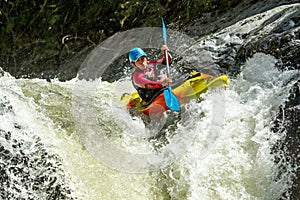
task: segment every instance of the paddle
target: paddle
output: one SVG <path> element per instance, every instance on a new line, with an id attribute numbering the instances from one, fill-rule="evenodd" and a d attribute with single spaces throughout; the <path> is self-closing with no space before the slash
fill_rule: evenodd
<path id="1" fill-rule="evenodd" d="M 181 110 L 180 109 L 180 105 L 179 102 L 177 98 L 173 93 L 169 83 L 168 84 L 168 88 L 164 90 L 164 97 L 166 104 L 170 110 L 177 111 Z M 166 27 L 163 18 L 162 19 L 162 28 L 164 44 L 166 45 L 167 36 L 166 31 Z M 167 50 L 165 50 L 166 64 L 167 73 L 167 77 L 169 77 L 170 70 L 169 69 L 169 63 L 168 54 Z"/>

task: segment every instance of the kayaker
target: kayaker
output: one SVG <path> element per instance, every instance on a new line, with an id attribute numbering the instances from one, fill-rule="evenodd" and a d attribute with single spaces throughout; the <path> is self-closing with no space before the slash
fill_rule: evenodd
<path id="1" fill-rule="evenodd" d="M 143 101 L 147 103 L 151 101 L 154 96 L 164 87 L 168 85 L 168 83 L 172 83 L 172 78 L 168 77 L 164 74 L 161 74 L 160 71 L 161 69 L 165 68 L 166 62 L 165 50 L 170 51 L 166 45 L 161 46 L 161 50 L 163 57 L 158 60 L 147 60 L 147 55 L 143 49 L 137 47 L 130 50 L 129 55 L 129 60 L 136 68 L 132 75 L 132 81 L 133 85 L 138 92 Z M 171 64 L 171 57 L 168 52 L 168 60 Z"/>

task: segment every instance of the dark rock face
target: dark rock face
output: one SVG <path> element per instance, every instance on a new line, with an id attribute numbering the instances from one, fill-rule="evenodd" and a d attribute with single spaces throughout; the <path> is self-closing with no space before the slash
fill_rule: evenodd
<path id="1" fill-rule="evenodd" d="M 63 169 L 61 160 L 58 156 L 50 153 L 47 150 L 39 137 L 28 131 L 20 125 L 14 122 L 10 127 L 6 129 L 0 129 L 0 199 L 74 199 L 71 194 L 72 192 L 66 183 L 66 175 Z M 0 116 L 8 118 L 14 116 L 14 111 L 8 99 L 3 95 L 0 99 Z"/>
<path id="2" fill-rule="evenodd" d="M 299 155 L 300 151 L 300 79 L 294 86 L 291 91 L 290 97 L 284 106 L 280 108 L 280 110 L 275 121 L 275 125 L 273 129 L 274 132 L 285 132 L 286 136 L 283 140 L 278 142 L 274 147 L 273 152 L 283 151 L 288 159 L 286 164 L 291 166 L 294 170 L 294 182 L 290 190 L 285 195 L 290 197 L 290 199 L 298 199 L 300 196 L 300 171 L 299 167 L 300 163 L 300 159 Z M 287 170 L 283 165 L 282 169 L 283 171 Z"/>
<path id="3" fill-rule="evenodd" d="M 287 4 L 298 3 L 298 0 L 265 0 L 261 1 L 255 0 L 251 0 L 247 1 L 242 1 L 235 7 L 229 10 L 225 11 L 217 11 L 209 13 L 204 13 L 202 17 L 192 22 L 186 27 L 185 26 L 185 31 L 190 35 L 196 37 L 200 37 L 220 30 L 248 17 L 264 12 L 278 6 Z"/>
<path id="4" fill-rule="evenodd" d="M 281 59 L 283 66 L 289 66 L 289 69 L 299 67 L 299 58 L 295 55 L 299 55 L 299 11 L 299 6 L 300 5 L 288 8 L 275 15 L 272 16 L 259 27 L 255 29 L 251 30 L 249 34 L 241 35 L 235 35 L 244 41 L 242 45 L 231 44 L 227 44 L 227 50 L 221 53 L 223 54 L 221 59 L 215 61 L 219 66 L 232 72 L 236 72 L 239 68 L 240 65 L 246 61 L 246 59 L 250 57 L 257 52 L 261 52 L 272 55 L 277 58 Z M 185 28 L 185 31 L 190 35 L 194 37 L 201 37 L 207 34 L 214 33 L 223 29 L 251 16 L 262 13 L 274 8 L 284 5 L 290 5 L 294 3 L 298 3 L 298 1 L 270 1 L 266 0 L 264 1 L 243 1 L 229 11 L 225 12 L 206 13 L 200 18 Z M 273 25 L 276 20 L 283 17 L 284 15 L 284 20 L 279 23 L 272 31 L 265 34 L 261 34 L 267 26 L 271 24 Z M 289 15 L 285 13 L 292 12 L 293 14 Z"/>
<path id="5" fill-rule="evenodd" d="M 300 35 L 300 11 L 296 12 L 298 13 L 294 13 L 294 15 L 287 18 L 280 24 L 274 28 L 272 32 L 267 35 L 264 35 L 248 41 L 247 43 L 243 44 L 237 53 L 236 60 L 238 62 L 245 62 L 246 59 L 250 57 L 257 52 L 261 52 L 272 55 L 282 61 L 281 65 L 284 69 L 282 70 L 291 69 L 300 69 L 300 59 L 298 55 L 300 55 L 300 41 L 299 43 Z"/>

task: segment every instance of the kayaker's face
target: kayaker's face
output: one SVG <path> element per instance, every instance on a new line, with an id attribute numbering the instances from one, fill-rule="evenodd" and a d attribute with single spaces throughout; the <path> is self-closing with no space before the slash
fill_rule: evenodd
<path id="1" fill-rule="evenodd" d="M 136 62 L 135 61 L 135 66 L 142 70 L 145 70 L 147 65 L 147 60 L 146 56 L 141 56 L 141 58 L 140 56 Z"/>

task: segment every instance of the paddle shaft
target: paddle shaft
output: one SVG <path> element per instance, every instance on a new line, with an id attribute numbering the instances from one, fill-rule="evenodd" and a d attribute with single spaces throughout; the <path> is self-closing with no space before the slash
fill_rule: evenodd
<path id="1" fill-rule="evenodd" d="M 168 79 L 169 77 L 170 72 L 169 67 L 169 63 L 168 52 L 169 51 L 165 50 L 166 62 L 167 76 Z M 169 84 L 169 83 L 168 82 L 168 84 Z"/>
<path id="2" fill-rule="evenodd" d="M 166 49 L 165 52 L 166 64 L 167 74 L 167 78 L 168 78 L 170 74 L 169 63 L 168 51 Z M 163 18 L 162 19 L 163 33 L 163 37 L 164 45 L 167 45 L 167 41 L 165 40 L 167 40 L 166 29 Z M 168 85 L 169 87 L 169 82 Z"/>
<path id="3" fill-rule="evenodd" d="M 170 72 L 169 67 L 169 63 L 168 52 L 169 51 L 165 50 L 166 62 L 167 76 L 168 79 L 169 77 Z M 170 87 L 170 82 L 167 83 L 168 87 Z"/>

